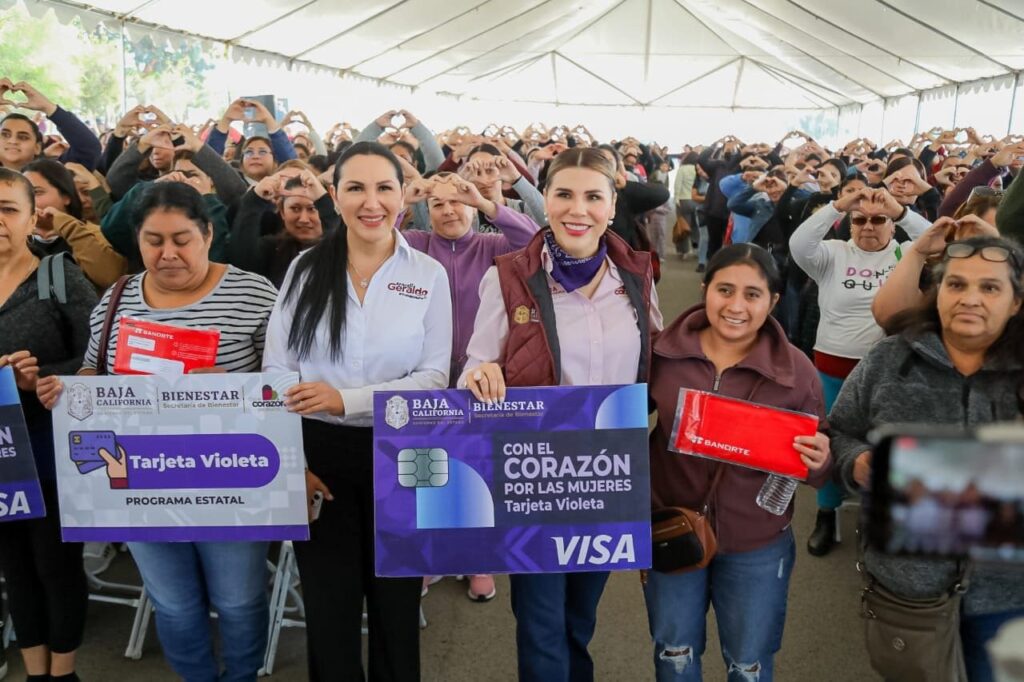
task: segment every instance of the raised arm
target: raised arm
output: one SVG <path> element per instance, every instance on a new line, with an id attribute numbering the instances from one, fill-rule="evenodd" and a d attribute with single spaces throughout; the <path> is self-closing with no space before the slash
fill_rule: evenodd
<path id="1" fill-rule="evenodd" d="M 432 131 L 408 110 L 404 109 L 397 113 L 403 116 L 410 131 L 419 143 L 424 162 L 425 172 L 437 169 L 444 160 L 444 154 Z"/>
<path id="2" fill-rule="evenodd" d="M 818 210 L 797 227 L 789 240 L 790 255 L 795 263 L 814 280 L 820 283 L 833 266 L 833 259 L 831 251 L 825 243 L 824 237 L 835 222 L 844 216 L 845 212 L 836 208 L 833 201 Z"/>
<path id="3" fill-rule="evenodd" d="M 72 254 L 87 278 L 102 290 L 110 286 L 127 271 L 127 260 L 115 250 L 103 235 L 98 225 L 84 222 L 50 207 L 41 211 L 37 223 L 45 223 L 64 239 L 72 249 Z"/>
<path id="4" fill-rule="evenodd" d="M 668 189 L 658 184 L 649 184 L 627 181 L 624 187 L 619 190 L 619 201 L 625 201 L 632 212 L 638 215 L 657 208 L 667 202 L 670 196 Z"/>
<path id="5" fill-rule="evenodd" d="M 261 180 L 257 185 L 242 196 L 233 220 L 227 246 L 227 262 L 237 267 L 266 276 L 264 269 L 259 245 L 261 237 L 260 226 L 261 219 L 264 214 L 275 210 L 275 206 L 271 199 L 266 198 L 267 192 L 272 197 L 280 181 L 280 176 L 272 175 Z"/>
<path id="6" fill-rule="evenodd" d="M 78 117 L 55 104 L 45 95 L 28 82 L 22 81 L 13 85 L 13 90 L 22 92 L 27 99 L 19 106 L 41 112 L 52 121 L 67 142 L 69 147 L 60 158 L 61 161 L 69 161 L 79 163 L 91 171 L 95 169 L 102 151 L 98 138 Z"/>

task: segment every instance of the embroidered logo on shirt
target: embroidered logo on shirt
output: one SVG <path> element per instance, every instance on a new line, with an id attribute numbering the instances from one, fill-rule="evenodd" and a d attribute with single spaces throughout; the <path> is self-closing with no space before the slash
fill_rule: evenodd
<path id="1" fill-rule="evenodd" d="M 387 285 L 387 290 L 395 292 L 402 296 L 419 300 L 425 299 L 429 294 L 429 290 L 425 289 L 411 283 L 404 283 L 392 282 Z"/>
<path id="2" fill-rule="evenodd" d="M 614 292 L 614 294 L 620 296 L 624 296 L 626 295 L 626 291 L 625 286 L 619 286 Z"/>
<path id="3" fill-rule="evenodd" d="M 527 306 L 521 305 L 515 309 L 513 316 L 513 321 L 517 324 L 525 324 L 530 321 L 530 312 Z"/>

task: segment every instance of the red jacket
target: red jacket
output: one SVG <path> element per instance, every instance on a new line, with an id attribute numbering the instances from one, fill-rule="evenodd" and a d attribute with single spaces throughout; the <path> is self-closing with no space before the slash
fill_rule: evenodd
<path id="1" fill-rule="evenodd" d="M 507 386 L 556 386 L 561 384 L 560 353 L 550 287 L 541 259 L 546 228 L 538 232 L 524 249 L 495 258 L 509 325 L 509 334 L 506 344 L 504 369 Z M 633 251 L 618 235 L 608 230 L 605 235 L 608 256 L 618 269 L 628 296 L 636 311 L 641 341 L 641 350 L 637 381 L 644 382 L 650 374 L 651 336 L 649 321 L 653 272 L 650 253 Z"/>
<path id="2" fill-rule="evenodd" d="M 673 425 L 680 388 L 713 391 L 717 369 L 702 351 L 698 332 L 709 325 L 703 304 L 686 311 L 661 333 L 654 345 L 650 393 L 658 412 L 658 423 L 651 435 L 650 447 L 653 508 L 677 506 L 699 509 L 718 466 L 727 466 L 709 506 L 721 553 L 734 553 L 754 550 L 775 540 L 791 523 L 793 504 L 782 517 L 774 515 L 757 506 L 756 497 L 768 475 L 762 472 L 668 451 L 667 446 Z M 818 415 L 822 432 L 827 428 L 822 389 L 817 372 L 808 358 L 789 343 L 781 326 L 770 316 L 759 333 L 756 345 L 745 359 L 720 375 L 718 393 L 766 405 Z M 830 477 L 832 461 L 831 455 L 824 468 L 809 475 L 808 484 L 821 487 Z"/>

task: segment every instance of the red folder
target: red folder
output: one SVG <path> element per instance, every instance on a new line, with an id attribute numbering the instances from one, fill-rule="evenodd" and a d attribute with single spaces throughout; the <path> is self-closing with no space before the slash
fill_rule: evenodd
<path id="1" fill-rule="evenodd" d="M 121 317 L 117 340 L 114 369 L 117 374 L 186 374 L 195 368 L 215 367 L 220 334 L 218 330 L 195 329 L 126 317 Z"/>
<path id="2" fill-rule="evenodd" d="M 808 469 L 793 446 L 796 435 L 812 436 L 817 432 L 819 420 L 813 415 L 771 407 L 701 391 L 681 389 L 669 449 L 675 452 L 702 457 L 802 480 L 807 479 Z"/>

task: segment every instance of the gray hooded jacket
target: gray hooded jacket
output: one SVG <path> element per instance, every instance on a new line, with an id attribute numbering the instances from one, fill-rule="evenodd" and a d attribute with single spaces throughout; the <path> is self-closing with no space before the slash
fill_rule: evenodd
<path id="1" fill-rule="evenodd" d="M 955 369 L 939 336 L 932 332 L 910 340 L 901 336 L 889 337 L 876 344 L 845 381 L 829 415 L 835 470 L 847 489 L 859 495 L 859 488 L 853 478 L 854 461 L 860 453 L 871 449 L 866 436 L 870 431 L 885 424 L 939 424 L 972 427 L 999 421 L 1018 421 L 1021 416 L 1017 395 L 1024 372 L 1024 366 L 1018 361 L 987 361 L 980 371 L 967 378 Z M 890 556 L 869 549 L 865 556 L 866 569 L 884 586 L 903 597 L 921 599 L 937 596 L 952 587 L 957 575 L 957 563 L 951 560 Z M 963 607 L 967 614 L 995 613 L 1024 608 L 1024 572 L 990 564 L 975 567 Z"/>

